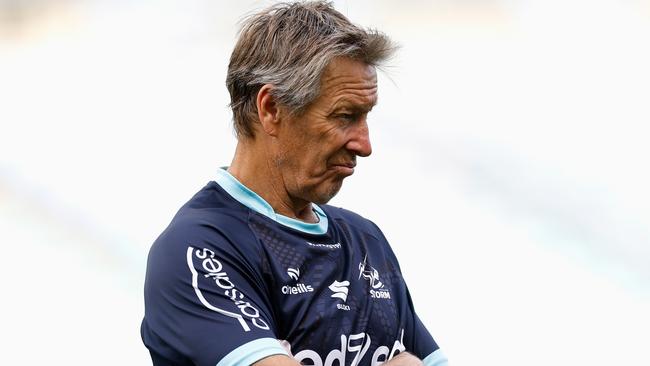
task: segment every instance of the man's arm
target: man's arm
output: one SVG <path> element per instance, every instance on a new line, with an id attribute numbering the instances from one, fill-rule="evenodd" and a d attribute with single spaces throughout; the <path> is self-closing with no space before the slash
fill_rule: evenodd
<path id="1" fill-rule="evenodd" d="M 297 361 L 289 356 L 283 355 L 272 355 L 254 363 L 253 366 L 300 366 L 301 364 Z"/>
<path id="2" fill-rule="evenodd" d="M 201 220 L 181 215 L 172 223 L 155 242 L 150 251 L 145 282 L 145 315 L 142 328 L 142 339 L 152 353 L 155 365 L 189 363 L 199 366 L 213 366 L 222 361 L 222 365 L 251 364 L 267 355 L 286 354 L 276 336 L 271 307 L 264 294 L 260 264 L 249 260 L 257 254 L 255 248 L 235 248 L 233 242 L 212 226 L 202 224 Z M 169 362 L 157 362 L 160 358 Z M 242 236 L 239 240 L 249 240 Z"/>
<path id="3" fill-rule="evenodd" d="M 420 359 L 413 355 L 407 352 L 402 352 L 387 362 L 382 365 L 389 366 L 420 366 L 424 364 Z"/>
<path id="4" fill-rule="evenodd" d="M 274 355 L 265 358 L 253 364 L 253 366 L 300 366 L 301 364 L 288 356 L 284 355 Z M 422 361 L 415 356 L 407 352 L 402 352 L 389 361 L 384 363 L 383 365 L 388 366 L 419 366 L 423 365 Z"/>

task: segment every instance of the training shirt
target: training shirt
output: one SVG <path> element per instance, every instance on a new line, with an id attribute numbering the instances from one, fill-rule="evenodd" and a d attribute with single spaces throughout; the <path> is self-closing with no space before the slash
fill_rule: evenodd
<path id="1" fill-rule="evenodd" d="M 141 328 L 141 335 L 155 366 L 182 365 L 214 366 L 249 365 L 270 355 L 287 354 L 305 364 L 322 366 L 343 365 L 377 365 L 405 350 L 417 356 L 427 365 L 447 366 L 447 360 L 416 314 L 396 258 L 383 234 L 375 224 L 350 211 L 325 205 L 311 205 L 320 222 L 307 223 L 276 214 L 269 204 L 223 169 L 219 169 L 216 181 L 210 182 L 185 204 L 153 245 L 149 253 L 145 284 L 145 314 Z"/>

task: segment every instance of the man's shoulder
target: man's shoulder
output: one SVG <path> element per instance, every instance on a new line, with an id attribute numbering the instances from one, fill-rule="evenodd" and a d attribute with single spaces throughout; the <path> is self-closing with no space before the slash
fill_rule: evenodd
<path id="1" fill-rule="evenodd" d="M 180 226 L 205 225 L 212 225 L 228 227 L 235 222 L 246 222 L 248 217 L 249 210 L 240 204 L 231 197 L 214 181 L 210 181 L 183 205 L 178 211 L 172 220 L 171 224 Z"/>
<path id="2" fill-rule="evenodd" d="M 336 222 L 342 223 L 373 235 L 383 237 L 380 228 L 372 221 L 364 217 L 359 214 L 344 208 L 327 205 L 322 205 L 320 206 L 330 219 Z"/>
<path id="3" fill-rule="evenodd" d="M 359 214 L 347 209 L 340 207 L 325 204 L 318 206 L 323 209 L 329 217 L 336 219 L 341 219 L 349 221 L 360 222 L 369 222 L 369 220 Z"/>
<path id="4" fill-rule="evenodd" d="M 191 197 L 181 208 L 177 214 L 188 214 L 192 213 L 196 214 L 205 213 L 225 213 L 232 215 L 238 212 L 243 214 L 247 211 L 244 207 L 224 191 L 218 183 L 214 181 L 210 181 Z"/>
<path id="5" fill-rule="evenodd" d="M 240 206 L 233 203 L 231 198 L 226 195 L 215 182 L 210 182 L 200 190 L 186 203 L 179 209 L 167 227 L 158 238 L 153 246 L 162 245 L 167 246 L 177 244 L 186 245 L 191 242 L 208 244 L 217 246 L 235 242 L 242 242 L 242 238 L 248 235 L 248 211 Z"/>

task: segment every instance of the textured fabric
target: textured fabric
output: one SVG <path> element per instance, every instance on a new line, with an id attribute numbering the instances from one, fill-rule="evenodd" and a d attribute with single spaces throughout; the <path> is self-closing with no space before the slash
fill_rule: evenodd
<path id="1" fill-rule="evenodd" d="M 150 351 L 155 365 L 228 365 L 255 361 L 279 351 L 269 343 L 269 338 L 277 341 L 289 355 L 306 364 L 323 365 L 373 365 L 386 361 L 401 351 L 409 351 L 423 360 L 439 348 L 415 313 L 396 258 L 381 231 L 371 222 L 349 211 L 325 205 L 319 208 L 329 221 L 324 234 L 315 234 L 273 219 L 268 213 L 261 213 L 240 197 L 227 193 L 217 182 L 211 182 L 180 209 L 168 227 L 153 244 L 149 254 L 145 286 L 145 315 L 141 329 L 143 341 Z"/>

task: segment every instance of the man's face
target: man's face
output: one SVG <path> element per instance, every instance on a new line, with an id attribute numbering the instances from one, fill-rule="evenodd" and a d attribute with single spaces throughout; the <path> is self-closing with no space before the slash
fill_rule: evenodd
<path id="1" fill-rule="evenodd" d="M 330 64 L 321 78 L 321 94 L 302 115 L 289 119 L 288 123 L 284 123 L 278 136 L 279 153 L 276 157 L 276 164 L 282 176 L 285 188 L 290 198 L 322 204 L 328 202 L 340 189 L 344 178 L 353 174 L 357 156 L 365 157 L 371 154 L 371 148 L 367 120 L 367 114 L 377 102 L 377 81 L 374 67 L 348 58 L 336 58 Z"/>

